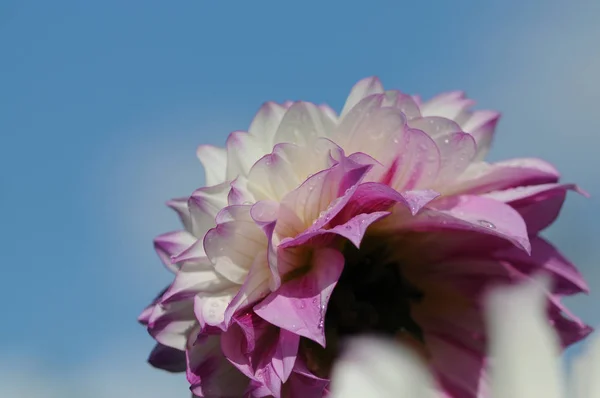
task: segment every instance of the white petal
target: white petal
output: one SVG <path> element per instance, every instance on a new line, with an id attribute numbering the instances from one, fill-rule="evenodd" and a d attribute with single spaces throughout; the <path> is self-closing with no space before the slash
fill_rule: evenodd
<path id="1" fill-rule="evenodd" d="M 361 80 L 352 88 L 340 115 L 340 120 L 357 104 L 363 99 L 368 96 L 374 94 L 382 94 L 384 91 L 383 87 L 380 81 L 377 77 L 370 77 Z"/>
<path id="2" fill-rule="evenodd" d="M 208 145 L 200 145 L 197 150 L 197 156 L 205 170 L 205 185 L 214 185 L 223 182 L 225 179 L 225 175 L 227 160 L 227 153 L 225 149 Z"/>
<path id="3" fill-rule="evenodd" d="M 419 359 L 413 352 L 397 343 L 371 338 L 363 338 L 352 341 L 335 366 L 332 373 L 331 389 L 330 398 L 428 398 L 436 396 L 434 384 L 430 375 Z"/>
<path id="4" fill-rule="evenodd" d="M 523 285 L 498 288 L 487 297 L 487 319 L 490 339 L 491 371 L 491 386 L 492 396 L 496 398 L 559 398 L 563 397 L 563 384 L 558 340 L 546 317 L 546 307 L 545 278 L 540 278 Z"/>
<path id="5" fill-rule="evenodd" d="M 577 398 L 600 398 L 600 378 L 597 377 L 600 373 L 600 339 L 596 334 L 589 344 L 586 351 L 574 361 L 570 383 L 570 397 Z"/>

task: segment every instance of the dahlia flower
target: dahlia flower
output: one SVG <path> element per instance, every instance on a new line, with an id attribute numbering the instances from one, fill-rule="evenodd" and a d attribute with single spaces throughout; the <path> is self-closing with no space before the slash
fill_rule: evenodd
<path id="1" fill-rule="evenodd" d="M 494 289 L 487 299 L 486 316 L 490 339 L 490 371 L 487 379 L 482 382 L 480 396 L 496 398 L 560 398 L 564 397 L 579 398 L 600 398 L 600 381 L 595 377 L 600 369 L 600 340 L 596 336 L 584 354 L 575 360 L 567 389 L 561 361 L 558 336 L 547 321 L 545 307 L 547 284 L 535 279 L 519 285 Z M 352 340 L 334 368 L 332 377 L 330 398 L 364 398 L 408 397 L 413 398 L 440 397 L 436 383 L 421 359 L 408 348 L 382 339 L 363 337 Z"/>
<path id="2" fill-rule="evenodd" d="M 577 189 L 574 185 L 560 183 L 557 170 L 540 159 L 517 159 L 489 164 L 483 160 L 490 146 L 499 114 L 491 111 L 471 111 L 472 102 L 461 92 L 446 93 L 427 101 L 393 90 L 385 91 L 377 78 L 368 78 L 356 83 L 339 115 L 329 107 L 308 102 L 265 103 L 247 130 L 230 133 L 225 148 L 202 145 L 196 151 L 205 171 L 206 185 L 188 197 L 167 202 L 180 216 L 184 229 L 156 237 L 155 247 L 166 266 L 176 274 L 173 283 L 139 316 L 158 343 L 149 360 L 152 365 L 170 371 L 186 371 L 194 395 L 206 397 L 318 397 L 327 394 L 331 369 L 346 338 L 367 333 L 383 334 L 413 345 L 424 357 L 447 395 L 460 398 L 476 397 L 484 367 L 486 336 L 481 308 L 482 293 L 491 283 L 515 283 L 542 269 L 549 272 L 555 284 L 548 292 L 548 315 L 565 346 L 584 338 L 591 330 L 562 306 L 560 297 L 588 290 L 576 268 L 538 233 L 555 220 L 568 191 Z"/>

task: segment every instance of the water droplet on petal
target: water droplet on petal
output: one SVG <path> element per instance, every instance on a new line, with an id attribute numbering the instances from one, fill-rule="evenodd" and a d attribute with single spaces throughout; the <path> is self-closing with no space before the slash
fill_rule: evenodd
<path id="1" fill-rule="evenodd" d="M 349 231 L 350 230 L 352 230 L 352 226 L 350 225 L 345 225 L 345 227 L 344 228 Z"/>
<path id="2" fill-rule="evenodd" d="M 494 224 L 489 221 L 481 219 L 482 220 L 478 220 L 478 223 L 482 226 L 486 227 L 487 228 L 494 229 L 497 227 Z"/>

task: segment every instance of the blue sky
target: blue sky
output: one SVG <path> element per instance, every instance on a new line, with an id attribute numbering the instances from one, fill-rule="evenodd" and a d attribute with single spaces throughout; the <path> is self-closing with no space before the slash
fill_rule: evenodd
<path id="1" fill-rule="evenodd" d="M 548 233 L 582 268 L 592 286 L 600 289 L 598 196 L 600 192 L 597 124 L 594 119 L 600 99 L 600 54 L 595 50 L 600 3 L 584 0 L 565 8 L 559 0 L 486 2 L 310 1 L 287 3 L 276 1 L 239 2 L 187 0 L 168 2 L 155 0 L 107 1 L 102 2 L 7 0 L 0 3 L 0 163 L 0 239 L 4 265 L 0 298 L 5 306 L 4 326 L 0 330 L 0 388 L 13 388 L 0 396 L 18 397 L 21 377 L 35 371 L 47 397 L 95 397 L 142 396 L 142 388 L 146 397 L 183 393 L 179 381 L 146 368 L 144 361 L 152 341 L 134 321 L 140 309 L 170 277 L 154 256 L 151 237 L 177 227 L 177 219 L 162 205 L 167 199 L 187 194 L 202 184 L 202 171 L 194 153 L 200 143 L 222 144 L 230 131 L 246 128 L 262 101 L 296 99 L 327 102 L 339 110 L 353 82 L 370 75 L 379 75 L 386 86 L 428 96 L 444 90 L 463 89 L 483 107 L 503 111 L 492 159 L 526 155 L 548 158 L 562 170 L 566 180 L 578 182 L 596 198 L 587 200 L 571 194 L 561 219 Z M 573 307 L 592 323 L 600 323 L 593 304 L 600 296 L 572 301 Z"/>

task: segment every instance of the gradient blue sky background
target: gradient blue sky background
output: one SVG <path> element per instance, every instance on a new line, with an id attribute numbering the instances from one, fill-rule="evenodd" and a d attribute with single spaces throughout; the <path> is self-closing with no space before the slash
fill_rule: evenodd
<path id="1" fill-rule="evenodd" d="M 53 398 L 188 397 L 186 384 L 181 378 L 152 370 L 145 362 L 152 341 L 135 321 L 137 314 L 170 277 L 153 252 L 151 241 L 155 235 L 179 227 L 176 219 L 163 204 L 168 198 L 185 195 L 203 183 L 202 170 L 194 155 L 200 143 L 222 144 L 230 130 L 245 129 L 264 100 L 306 99 L 340 108 L 351 86 L 362 77 L 379 75 L 386 86 L 428 97 L 442 90 L 463 89 L 483 107 L 503 111 L 492 159 L 534 155 L 554 162 L 563 172 L 565 180 L 578 182 L 594 196 L 588 200 L 571 194 L 559 222 L 547 233 L 584 270 L 593 289 L 600 290 L 599 201 L 600 194 L 597 109 L 600 99 L 600 53 L 598 49 L 600 2 L 547 0 L 487 2 L 477 1 L 217 1 L 183 0 L 170 2 L 154 0 L 58 1 L 3 0 L 0 4 L 0 245 L 2 257 L 0 300 L 5 307 L 0 329 L 0 398 L 43 396 Z M 596 292 L 590 297 L 571 300 L 572 307 L 592 324 L 600 323 Z"/>

